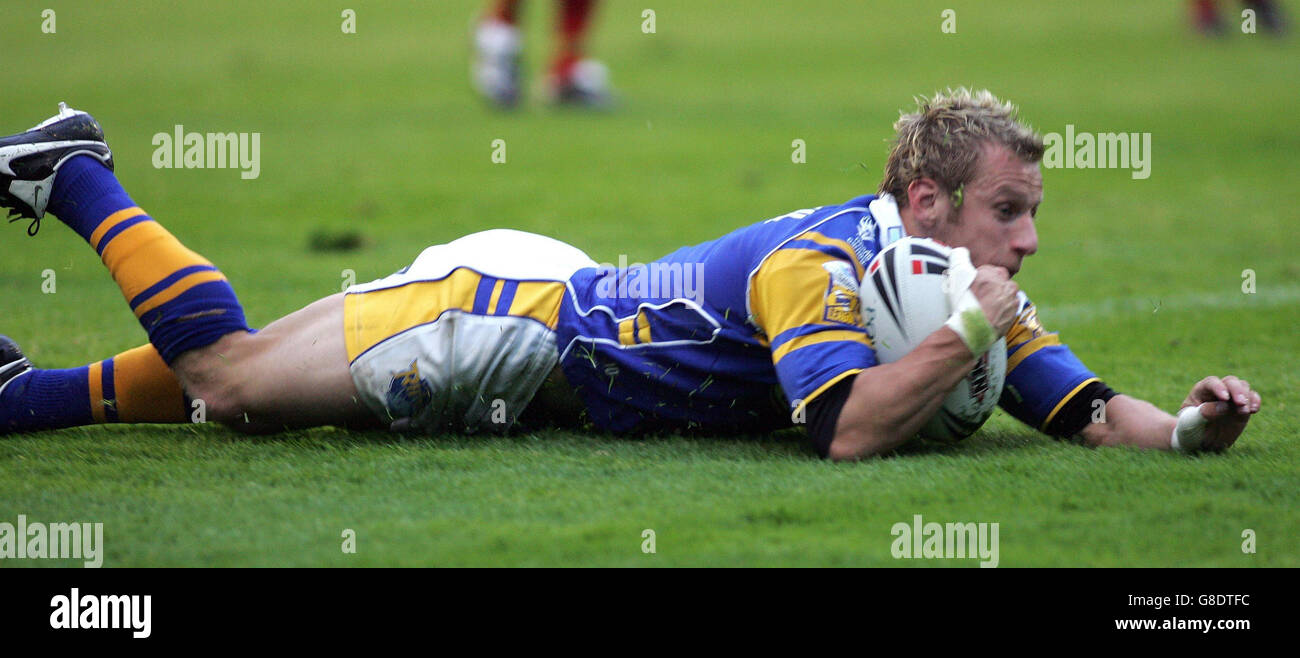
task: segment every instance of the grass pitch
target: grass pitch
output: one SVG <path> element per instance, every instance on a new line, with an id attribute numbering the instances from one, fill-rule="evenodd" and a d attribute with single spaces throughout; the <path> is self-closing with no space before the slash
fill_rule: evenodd
<path id="1" fill-rule="evenodd" d="M 1151 178 L 1135 181 L 1127 170 L 1047 169 L 1039 249 L 1017 280 L 1039 305 L 1041 320 L 1113 387 L 1172 411 L 1199 377 L 1232 373 L 1249 380 L 1265 404 L 1238 445 L 1226 455 L 1199 458 L 1123 449 L 1091 450 L 1049 440 L 1000 413 L 962 445 L 847 466 L 818 461 L 793 432 L 751 438 L 629 440 L 560 431 L 500 438 L 433 437 L 416 440 L 324 429 L 249 439 L 218 426 L 110 426 L 0 439 L 0 521 L 104 522 L 105 566 L 553 566 L 974 566 L 974 560 L 893 560 L 890 526 L 911 520 L 1000 523 L 1000 566 L 1300 566 L 1299 370 L 1300 266 L 1296 265 L 1300 74 L 1297 41 L 1238 32 L 1213 42 L 1191 35 L 1181 5 L 1165 3 L 914 2 L 891 8 L 855 2 L 713 3 L 658 0 L 654 34 L 643 33 L 642 5 L 611 0 L 599 10 L 591 49 L 609 64 L 623 103 L 609 115 L 554 111 L 533 100 L 513 115 L 486 110 L 467 88 L 468 26 L 478 2 L 355 3 L 357 34 L 342 33 L 340 9 L 313 3 L 58 3 L 55 34 L 43 33 L 40 3 L 5 3 L 0 11 L 5 50 L 0 132 L 16 132 L 51 114 L 58 99 L 94 113 L 105 126 L 127 191 L 177 236 L 224 269 L 257 327 L 339 289 L 349 270 L 362 282 L 396 271 L 426 246 L 486 228 L 511 227 L 566 239 L 601 261 L 643 261 L 791 209 L 836 203 L 876 188 L 894 118 L 913 96 L 951 85 L 986 87 L 1020 104 L 1023 116 L 1042 132 L 1151 132 Z M 142 344 L 146 338 L 92 251 L 51 217 L 34 240 L 10 225 L 0 250 L 1 331 L 18 339 L 39 367 L 72 367 Z M 262 132 L 260 177 L 242 181 L 237 170 L 154 169 L 152 136 L 178 126 L 190 132 Z M 550 3 L 528 5 L 528 69 L 541 71 L 550 46 Z M 354 232 L 364 237 L 360 251 L 313 251 L 313 236 Z M 77 561 L 4 561 L 0 566 L 72 565 Z M 807 163 L 790 161 L 794 139 L 805 140 Z M 1242 553 L 1243 530 L 1257 533 L 1257 553 Z M 341 552 L 343 529 L 356 532 L 356 553 Z M 495 139 L 506 140 L 506 163 L 490 160 Z M 656 532 L 656 553 L 642 553 L 644 529 Z M 940 31 L 947 8 L 955 10 L 956 34 Z M 56 293 L 41 291 L 47 269 L 56 274 Z M 1255 293 L 1242 293 L 1244 270 L 1254 272 Z"/>

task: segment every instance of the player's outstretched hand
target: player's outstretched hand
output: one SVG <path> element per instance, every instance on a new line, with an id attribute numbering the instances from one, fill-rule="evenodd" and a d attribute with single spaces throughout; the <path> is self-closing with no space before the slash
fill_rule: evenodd
<path id="1" fill-rule="evenodd" d="M 1182 408 L 1199 406 L 1199 412 L 1206 421 L 1200 445 L 1201 450 L 1216 452 L 1225 450 L 1233 444 L 1245 429 L 1251 415 L 1259 411 L 1262 397 L 1256 392 L 1251 390 L 1248 382 L 1233 376 L 1217 377 L 1211 376 L 1203 379 L 1196 384 L 1182 404 Z"/>

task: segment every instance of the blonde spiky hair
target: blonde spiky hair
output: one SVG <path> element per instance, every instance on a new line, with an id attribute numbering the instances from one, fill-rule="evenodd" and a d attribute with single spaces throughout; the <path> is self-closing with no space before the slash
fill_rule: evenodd
<path id="1" fill-rule="evenodd" d="M 901 209 L 908 204 L 906 189 L 911 182 L 922 177 L 932 178 L 954 197 L 955 205 L 960 205 L 962 187 L 973 178 L 980 150 L 988 142 L 1004 145 L 1026 162 L 1039 162 L 1043 156 L 1044 146 L 1041 137 L 1017 118 L 1017 108 L 1009 102 L 1003 102 L 987 90 L 970 91 L 965 86 L 936 93 L 932 98 L 916 97 L 917 111 L 912 113 L 902 113 L 894 125 L 896 137 L 887 161 L 879 192 L 892 194 Z"/>

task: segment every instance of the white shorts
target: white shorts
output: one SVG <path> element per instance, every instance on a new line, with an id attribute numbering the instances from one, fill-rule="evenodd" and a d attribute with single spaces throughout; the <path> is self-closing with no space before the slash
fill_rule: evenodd
<path id="1" fill-rule="evenodd" d="M 554 331 L 568 278 L 579 269 L 596 265 L 585 253 L 565 243 L 539 235 L 498 228 L 425 249 L 410 266 L 389 277 L 347 288 L 345 300 L 345 338 L 352 377 L 363 402 L 391 427 L 441 431 L 504 431 L 517 419 L 559 360 Z"/>

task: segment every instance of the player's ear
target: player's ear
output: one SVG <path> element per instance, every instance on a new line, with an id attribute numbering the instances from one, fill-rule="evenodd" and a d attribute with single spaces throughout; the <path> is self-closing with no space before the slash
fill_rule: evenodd
<path id="1" fill-rule="evenodd" d="M 948 201 L 942 187 L 937 181 L 927 177 L 922 177 L 912 181 L 907 187 L 908 205 L 914 209 L 912 213 L 924 235 L 931 235 L 939 220 L 948 214 Z"/>

